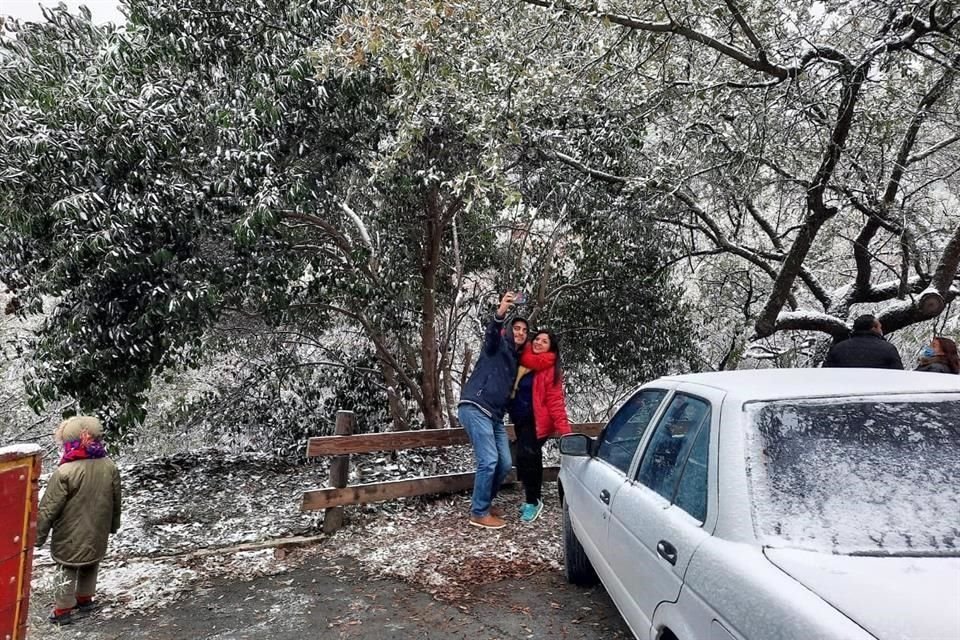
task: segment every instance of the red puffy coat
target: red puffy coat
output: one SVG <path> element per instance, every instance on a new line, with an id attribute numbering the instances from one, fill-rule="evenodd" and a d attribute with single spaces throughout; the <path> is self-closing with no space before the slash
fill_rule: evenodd
<path id="1" fill-rule="evenodd" d="M 556 381 L 554 367 L 557 357 L 556 353 L 548 352 L 537 354 L 528 346 L 520 355 L 520 365 L 534 372 L 532 400 L 537 439 L 572 433 L 568 418 L 562 380 Z"/>

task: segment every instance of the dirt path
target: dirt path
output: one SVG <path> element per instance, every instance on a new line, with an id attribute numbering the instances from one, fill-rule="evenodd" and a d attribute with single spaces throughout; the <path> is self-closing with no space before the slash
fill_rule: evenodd
<path id="1" fill-rule="evenodd" d="M 435 640 L 447 639 L 500 640 L 519 638 L 550 638 L 580 640 L 631 638 L 628 630 L 602 588 L 584 589 L 568 586 L 557 571 L 543 571 L 522 579 L 512 579 L 480 586 L 455 603 L 444 603 L 421 589 L 393 579 L 370 580 L 356 561 L 349 559 L 330 560 L 317 556 L 306 558 L 300 568 L 278 575 L 261 577 L 247 583 L 218 578 L 179 603 L 147 614 L 98 620 L 95 616 L 61 629 L 50 628 L 32 638 L 102 640 L 239 640 L 244 639 L 299 640 L 313 638 L 382 640 L 416 638 Z"/>
<path id="2" fill-rule="evenodd" d="M 37 551 L 32 588 L 30 640 L 63 639 L 103 640 L 126 639 L 169 640 L 345 638 L 450 638 L 493 639 L 524 638 L 615 639 L 630 636 L 603 589 L 585 591 L 565 585 L 562 575 L 561 512 L 555 484 L 544 486 L 545 511 L 534 524 L 521 524 L 517 515 L 523 496 L 518 486 L 504 488 L 497 502 L 507 511 L 508 528 L 486 532 L 467 525 L 470 497 L 467 493 L 348 508 L 346 526 L 335 534 L 320 535 L 319 513 L 299 513 L 297 497 L 317 479 L 315 467 L 290 467 L 256 457 L 227 457 L 207 453 L 155 460 L 126 470 L 125 524 L 112 540 L 102 567 L 96 595 L 107 605 L 95 616 L 59 630 L 44 620 L 52 604 L 57 575 L 47 547 Z M 287 548 L 259 547 L 272 541 L 295 544 L 307 537 L 307 543 Z"/>

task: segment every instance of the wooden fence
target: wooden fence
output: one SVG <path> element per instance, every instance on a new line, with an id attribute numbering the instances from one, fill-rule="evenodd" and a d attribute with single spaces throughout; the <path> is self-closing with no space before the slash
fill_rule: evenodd
<path id="1" fill-rule="evenodd" d="M 366 434 L 354 434 L 355 417 L 352 412 L 340 411 L 336 415 L 335 435 L 310 438 L 307 447 L 307 457 L 333 456 L 329 474 L 329 487 L 303 492 L 301 511 L 325 509 L 324 532 L 333 532 L 343 525 L 343 506 L 390 500 L 402 497 L 458 492 L 473 488 L 474 472 L 457 473 L 347 486 L 351 454 L 382 452 L 428 447 L 443 447 L 468 444 L 469 440 L 463 428 L 438 429 Z M 604 423 L 571 423 L 572 431 L 595 436 L 600 433 Z M 559 467 L 544 467 L 544 480 L 555 480 Z M 506 425 L 511 442 L 515 437 L 512 425 Z M 506 479 L 506 483 L 516 481 L 515 471 Z"/>

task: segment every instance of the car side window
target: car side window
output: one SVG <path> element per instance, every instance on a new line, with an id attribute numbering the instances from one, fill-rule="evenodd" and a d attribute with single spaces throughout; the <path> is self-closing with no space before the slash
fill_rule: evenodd
<path id="1" fill-rule="evenodd" d="M 702 523 L 706 520 L 708 489 L 708 461 L 710 434 L 709 417 L 701 427 L 682 471 L 673 502 L 677 506 Z"/>
<path id="2" fill-rule="evenodd" d="M 708 401 L 685 394 L 676 394 L 658 423 L 641 461 L 636 479 L 702 522 L 705 516 L 707 484 L 707 455 L 709 444 L 711 409 Z"/>
<path id="3" fill-rule="evenodd" d="M 668 391 L 659 389 L 645 389 L 636 393 L 611 419 L 602 433 L 596 456 L 626 473 L 651 420 Z"/>

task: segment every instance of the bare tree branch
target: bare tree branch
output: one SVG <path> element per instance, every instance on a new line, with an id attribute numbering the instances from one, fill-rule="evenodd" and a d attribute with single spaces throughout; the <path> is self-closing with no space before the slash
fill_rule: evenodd
<path id="1" fill-rule="evenodd" d="M 876 61 L 882 55 L 909 49 L 931 34 L 950 40 L 954 19 L 945 27 L 938 21 L 934 4 L 927 22 L 907 12 L 898 15 L 891 13 L 872 44 L 854 58 L 834 46 L 815 44 L 792 66 L 777 65 L 768 61 L 761 41 L 739 10 L 735 0 L 725 0 L 737 23 L 758 53 L 756 57 L 732 44 L 691 28 L 668 14 L 666 20 L 654 21 L 582 7 L 565 0 L 522 0 L 529 4 L 581 15 L 590 15 L 628 28 L 654 33 L 673 34 L 705 46 L 753 70 L 779 78 L 795 78 L 815 59 L 837 66 L 840 74 L 839 99 L 829 136 L 811 180 L 799 180 L 780 169 L 782 177 L 805 187 L 807 216 L 797 228 L 790 248 L 785 250 L 779 236 L 752 210 L 751 215 L 776 248 L 779 264 L 769 296 L 756 321 L 756 337 L 766 337 L 785 326 L 779 319 L 785 305 L 792 300 L 792 289 L 797 277 L 803 279 L 827 310 L 832 300 L 812 277 L 804 264 L 824 224 L 839 213 L 839 209 L 828 200 L 828 194 L 844 193 L 843 187 L 835 184 L 837 168 L 845 152 L 864 87 Z M 947 68 L 942 77 L 921 100 L 913 120 L 906 130 L 878 210 L 864 204 L 847 189 L 846 194 L 854 204 L 867 213 L 867 220 L 855 244 L 857 263 L 856 289 L 846 300 L 875 294 L 870 287 L 873 260 L 869 255 L 869 243 L 879 229 L 901 227 L 887 221 L 887 213 L 895 200 L 921 126 L 929 111 L 952 81 L 953 71 Z M 697 230 L 717 245 L 771 273 L 774 254 L 752 250 L 730 241 L 716 222 L 690 195 L 677 186 L 627 178 L 589 167 L 569 156 L 553 154 L 555 158 L 595 178 L 613 184 L 627 185 L 633 183 L 668 194 L 682 202 L 703 226 Z M 953 142 L 944 141 L 916 156 L 917 161 Z M 901 293 L 912 288 L 912 281 L 903 273 L 898 286 Z M 836 317 L 828 329 L 839 330 Z M 906 247 L 904 260 L 910 260 L 912 252 Z"/>
<path id="2" fill-rule="evenodd" d="M 317 308 L 332 311 L 357 322 L 362 326 L 366 334 L 374 344 L 377 354 L 387 366 L 394 370 L 410 392 L 415 402 L 422 405 L 423 400 L 422 391 L 420 385 L 406 373 L 405 368 L 401 366 L 388 347 L 386 337 L 380 333 L 370 320 L 364 315 L 336 305 L 324 303 L 303 303 L 289 306 L 290 309 L 309 308 Z"/>
<path id="3" fill-rule="evenodd" d="M 776 231 L 757 208 L 751 198 L 744 197 L 745 205 L 752 218 L 768 237 L 773 245 L 780 253 L 785 254 L 783 243 Z M 806 267 L 802 267 L 798 275 L 811 292 L 823 306 L 825 310 L 829 309 L 832 299 L 828 292 L 821 285 L 816 278 Z M 774 259 L 782 260 L 784 255 L 781 255 Z"/>
<path id="4" fill-rule="evenodd" d="M 850 303 L 874 303 L 887 301 L 905 295 L 907 296 L 919 294 L 929 286 L 930 278 L 916 275 L 909 279 L 904 290 L 901 280 L 893 280 L 872 286 L 869 290 L 856 297 Z"/>
<path id="5" fill-rule="evenodd" d="M 766 62 L 767 58 L 765 48 L 753 30 L 746 21 L 739 8 L 733 0 L 724 0 L 738 24 L 741 28 L 746 36 L 757 50 L 757 57 L 759 61 Z"/>
<path id="6" fill-rule="evenodd" d="M 906 15 L 901 21 L 900 27 L 912 29 L 902 37 L 884 39 L 864 53 L 855 67 L 839 52 L 828 48 L 818 47 L 817 56 L 836 61 L 843 71 L 841 98 L 836 121 L 819 167 L 810 183 L 807 195 L 808 215 L 784 261 L 768 300 L 756 321 L 756 333 L 758 337 L 766 337 L 776 331 L 776 318 L 784 304 L 820 229 L 825 222 L 837 214 L 837 208 L 826 204 L 825 195 L 845 147 L 862 88 L 877 55 L 911 46 L 922 36 L 932 31 L 929 25 Z M 908 155 L 904 155 L 899 164 L 904 164 Z"/>
<path id="7" fill-rule="evenodd" d="M 848 336 L 850 329 L 845 322 L 830 314 L 802 311 L 782 312 L 776 318 L 776 331 L 787 330 L 795 330 L 818 331 L 838 337 Z"/>
<path id="8" fill-rule="evenodd" d="M 960 224 L 958 224 L 952 233 L 950 239 L 944 248 L 929 287 L 920 293 L 919 297 L 913 297 L 882 311 L 878 316 L 884 327 L 892 331 L 935 317 L 940 314 L 946 305 L 950 303 L 960 295 L 960 289 L 952 285 L 957 278 L 960 265 Z"/>
<path id="9" fill-rule="evenodd" d="M 880 312 L 877 316 L 886 332 L 893 332 L 916 323 L 925 321 L 937 316 L 945 306 L 957 298 L 960 294 L 960 290 L 953 288 L 947 291 L 943 296 L 937 295 L 939 299 L 934 307 L 929 307 L 925 303 L 930 297 L 924 296 L 901 302 Z M 936 310 L 930 312 L 931 308 Z"/>
<path id="10" fill-rule="evenodd" d="M 771 279 L 776 280 L 778 274 L 776 269 L 758 252 L 742 245 L 731 242 L 713 217 L 699 205 L 694 196 L 673 185 L 664 182 L 644 181 L 619 176 L 591 168 L 578 160 L 560 152 L 541 149 L 540 153 L 549 158 L 553 158 L 593 177 L 612 184 L 620 184 L 637 183 L 670 196 L 680 201 L 704 226 L 690 225 L 693 229 L 707 236 L 714 244 L 762 269 Z M 797 302 L 791 292 L 784 297 L 784 304 L 788 304 L 793 308 L 797 308 Z M 773 260 L 782 260 L 779 256 Z"/>
<path id="11" fill-rule="evenodd" d="M 873 212 L 867 219 L 854 244 L 854 257 L 857 268 L 855 290 L 864 291 L 869 290 L 873 261 L 869 253 L 869 245 L 894 203 L 913 148 L 922 125 L 928 116 L 932 108 L 945 93 L 952 83 L 956 74 L 950 70 L 946 70 L 921 99 L 909 124 L 903 135 L 897 155 L 880 204 L 880 209 Z"/>
<path id="12" fill-rule="evenodd" d="M 807 62 L 815 56 L 805 57 L 798 66 L 786 67 L 773 64 L 766 60 L 766 55 L 755 58 L 738 48 L 699 31 L 683 25 L 672 19 L 658 22 L 646 21 L 639 18 L 607 12 L 592 12 L 564 1 L 540 0 L 522 0 L 528 4 L 578 14 L 592 14 L 603 20 L 629 28 L 644 31 L 658 33 L 672 33 L 702 44 L 752 69 L 781 79 L 785 79 L 797 76 Z"/>
<path id="13" fill-rule="evenodd" d="M 960 267 L 960 223 L 954 230 L 949 241 L 944 248 L 937 266 L 934 271 L 931 286 L 937 291 L 943 295 L 945 295 L 952 285 L 958 274 L 958 267 Z"/>
<path id="14" fill-rule="evenodd" d="M 960 140 L 960 134 L 956 134 L 945 139 L 918 153 L 909 157 L 907 160 L 907 164 L 913 164 L 923 160 Z"/>
<path id="15" fill-rule="evenodd" d="M 936 104 L 953 82 L 957 72 L 951 70 L 946 70 L 922 98 L 907 129 L 904 134 L 892 172 L 883 195 L 883 202 L 885 206 L 891 205 L 894 201 L 906 168 L 911 162 L 910 155 L 916 142 L 917 136 L 922 125 L 928 116 L 932 107 Z M 960 55 L 955 59 L 960 63 Z"/>
<path id="16" fill-rule="evenodd" d="M 587 175 L 607 183 L 625 185 L 633 180 L 632 179 L 605 172 L 588 166 L 576 159 L 566 154 L 556 151 L 538 148 L 538 152 L 543 158 L 558 160 L 574 168 Z"/>

